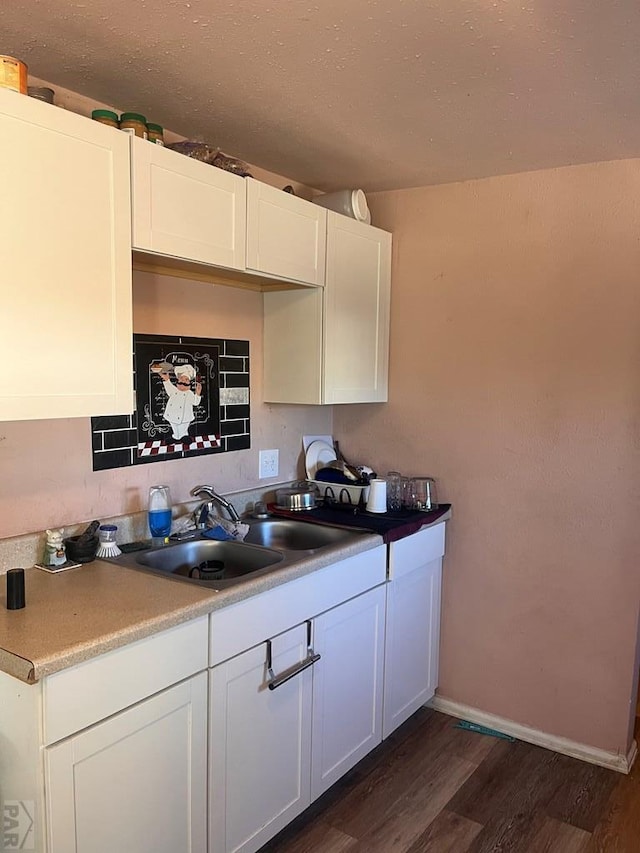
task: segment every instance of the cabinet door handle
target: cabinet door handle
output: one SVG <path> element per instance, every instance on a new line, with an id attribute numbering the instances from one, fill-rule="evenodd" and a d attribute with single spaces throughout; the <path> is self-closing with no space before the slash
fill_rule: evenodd
<path id="1" fill-rule="evenodd" d="M 269 677 L 267 684 L 269 690 L 274 690 L 317 662 L 321 657 L 320 653 L 315 653 L 312 647 L 311 639 L 312 625 L 310 620 L 306 621 L 307 629 L 307 656 L 301 661 L 288 668 L 278 675 L 274 674 L 272 666 L 272 645 L 271 640 L 266 640 L 267 654 L 267 669 Z"/>

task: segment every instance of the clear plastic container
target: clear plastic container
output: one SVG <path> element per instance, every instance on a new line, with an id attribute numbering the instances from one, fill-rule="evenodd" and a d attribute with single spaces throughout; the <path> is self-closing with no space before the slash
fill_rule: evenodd
<path id="1" fill-rule="evenodd" d="M 171 531 L 172 515 L 170 491 L 168 486 L 164 485 L 155 485 L 150 487 L 149 491 L 148 510 L 148 524 L 152 539 L 154 545 L 164 544 L 169 536 Z"/>

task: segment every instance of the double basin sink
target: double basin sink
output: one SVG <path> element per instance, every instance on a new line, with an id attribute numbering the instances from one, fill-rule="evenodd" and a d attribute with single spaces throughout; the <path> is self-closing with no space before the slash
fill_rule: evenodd
<path id="1" fill-rule="evenodd" d="M 246 582 L 300 560 L 304 552 L 311 554 L 319 550 L 342 546 L 369 532 L 363 530 L 324 525 L 290 519 L 272 518 L 251 520 L 249 532 L 243 541 L 217 541 L 204 538 L 191 539 L 156 549 L 124 554 L 109 560 L 120 565 L 202 585 L 215 590 Z"/>

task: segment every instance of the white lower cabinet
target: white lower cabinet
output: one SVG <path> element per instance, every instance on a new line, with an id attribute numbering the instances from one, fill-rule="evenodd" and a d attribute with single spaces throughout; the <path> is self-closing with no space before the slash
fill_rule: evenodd
<path id="1" fill-rule="evenodd" d="M 438 683 L 442 564 L 444 551 L 445 523 L 426 529 L 390 545 L 389 564 L 389 579 L 387 587 L 384 710 L 383 738 L 385 738 L 419 708 L 431 699 L 435 693 Z"/>
<path id="2" fill-rule="evenodd" d="M 207 654 L 208 616 L 203 616 L 52 674 L 30 686 L 0 671 L 0 794 L 15 806 L 15 831 L 0 838 L 0 849 L 23 849 L 43 853 L 177 853 L 207 853 Z"/>
<path id="3" fill-rule="evenodd" d="M 226 624 L 235 624 L 240 634 L 255 638 L 255 626 L 262 620 L 281 629 L 283 603 L 305 620 L 214 666 L 210 673 L 210 853 L 254 853 L 382 740 L 382 716 L 386 548 L 361 554 L 236 606 L 212 615 L 212 650 L 219 634 L 221 648 Z M 313 616 L 315 608 L 330 607 Z"/>
<path id="4" fill-rule="evenodd" d="M 314 622 L 314 649 L 323 656 L 314 669 L 313 694 L 312 760 L 312 799 L 317 798 L 382 741 L 382 698 L 384 650 L 385 588 L 380 586 L 318 617 Z"/>
<path id="5" fill-rule="evenodd" d="M 256 850 L 310 804 L 310 749 L 312 686 L 312 671 L 308 668 L 273 691 L 267 688 L 266 647 L 263 643 L 210 670 L 211 743 L 210 802 L 211 852 Z M 306 656 L 306 626 L 298 626 L 272 640 L 272 664 L 276 672 L 284 671 Z"/>
<path id="6" fill-rule="evenodd" d="M 206 803 L 207 769 L 206 765 L 207 675 L 203 672 L 47 749 L 45 755 L 49 848 L 50 853 L 112 853 L 116 850 L 128 850 L 142 853 L 206 853 Z"/>

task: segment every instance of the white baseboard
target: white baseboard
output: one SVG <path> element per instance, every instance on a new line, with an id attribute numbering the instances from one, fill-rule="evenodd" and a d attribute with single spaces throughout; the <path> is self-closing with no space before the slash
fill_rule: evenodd
<path id="1" fill-rule="evenodd" d="M 427 705 L 437 711 L 487 727 L 524 741 L 597 765 L 623 773 L 629 773 L 637 754 L 637 745 L 634 740 L 628 753 L 624 755 L 596 748 L 538 730 L 458 702 L 439 696 L 434 696 Z"/>

